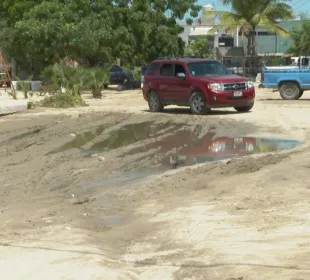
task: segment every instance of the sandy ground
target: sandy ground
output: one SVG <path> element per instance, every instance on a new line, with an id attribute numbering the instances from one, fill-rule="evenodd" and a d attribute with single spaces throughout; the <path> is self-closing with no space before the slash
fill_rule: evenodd
<path id="1" fill-rule="evenodd" d="M 310 279 L 310 205 L 309 201 L 310 189 L 309 179 L 310 91 L 301 100 L 291 102 L 280 100 L 279 93 L 266 90 L 257 90 L 257 101 L 251 113 L 238 114 L 231 110 L 218 110 L 207 116 L 193 116 L 187 108 L 170 108 L 161 114 L 150 113 L 140 91 L 122 92 L 107 91 L 101 100 L 95 100 L 86 94 L 85 99 L 90 106 L 65 110 L 39 108 L 22 113 L 0 117 L 0 263 L 1 279 L 11 280 L 28 279 L 34 280 L 79 279 L 225 279 L 246 280 L 251 279 L 303 280 Z M 167 158 L 172 146 L 160 153 L 152 143 L 186 126 L 193 132 L 197 126 L 201 134 L 212 131 L 215 135 L 232 137 L 249 136 L 282 138 L 302 141 L 302 145 L 293 150 L 245 157 L 171 170 Z M 115 135 L 108 141 L 104 132 L 112 123 L 118 132 L 128 125 L 133 125 L 134 134 Z M 151 171 L 152 176 L 136 181 L 124 180 L 125 174 Z M 154 132 L 156 137 L 151 139 L 149 128 L 153 124 L 162 127 Z M 187 142 L 187 134 L 183 134 L 173 141 Z M 138 144 L 141 149 L 138 154 L 131 152 Z M 110 150 L 102 150 L 102 145 L 110 146 Z M 159 175 L 154 171 L 159 165 L 161 169 Z M 143 122 L 151 122 L 146 125 L 136 125 Z"/>

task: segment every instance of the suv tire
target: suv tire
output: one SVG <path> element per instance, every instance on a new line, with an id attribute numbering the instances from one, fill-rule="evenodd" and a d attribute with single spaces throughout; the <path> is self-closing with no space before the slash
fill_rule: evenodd
<path id="1" fill-rule="evenodd" d="M 280 87 L 280 94 L 282 99 L 287 100 L 294 100 L 298 99 L 298 97 L 300 93 L 300 89 L 298 85 L 299 84 L 297 84 L 293 82 L 289 82 L 282 84 Z"/>
<path id="2" fill-rule="evenodd" d="M 156 92 L 152 90 L 152 91 L 149 92 L 148 97 L 148 102 L 149 108 L 151 112 L 160 112 L 162 111 L 164 107 L 161 102 L 160 98 Z"/>
<path id="3" fill-rule="evenodd" d="M 210 112 L 210 110 L 207 106 L 204 95 L 200 92 L 195 92 L 191 95 L 190 100 L 190 109 L 193 114 L 201 115 L 206 114 Z"/>
<path id="4" fill-rule="evenodd" d="M 252 109 L 254 105 L 252 105 L 250 106 L 236 107 L 233 108 L 238 112 L 243 113 L 244 113 L 248 112 Z"/>

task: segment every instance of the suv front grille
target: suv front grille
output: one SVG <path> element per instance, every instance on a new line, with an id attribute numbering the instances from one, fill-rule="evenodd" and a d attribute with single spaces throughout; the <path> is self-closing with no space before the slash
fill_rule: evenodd
<path id="1" fill-rule="evenodd" d="M 247 89 L 247 85 L 244 81 L 243 83 L 224 83 L 223 86 L 223 90 L 226 91 L 242 90 L 246 90 Z"/>

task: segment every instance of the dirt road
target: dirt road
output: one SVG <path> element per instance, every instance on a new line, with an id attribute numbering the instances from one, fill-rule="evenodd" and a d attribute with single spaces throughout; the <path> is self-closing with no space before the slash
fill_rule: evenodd
<path id="1" fill-rule="evenodd" d="M 216 111 L 207 116 L 194 116 L 185 108 L 170 108 L 161 114 L 150 113 L 139 91 L 123 93 L 107 92 L 102 100 L 94 100 L 87 96 L 88 107 L 67 110 L 37 109 L 20 114 L 0 117 L 0 237 L 0 268 L 3 279 L 10 280 L 28 279 L 39 280 L 72 279 L 76 280 L 115 279 L 253 279 L 302 280 L 310 279 L 310 205 L 309 201 L 310 189 L 309 179 L 310 91 L 300 101 L 280 101 L 279 94 L 264 90 L 258 90 L 256 104 L 251 113 L 238 114 L 231 110 Z M 180 164 L 175 170 L 170 167 L 169 156 L 175 156 Z"/>

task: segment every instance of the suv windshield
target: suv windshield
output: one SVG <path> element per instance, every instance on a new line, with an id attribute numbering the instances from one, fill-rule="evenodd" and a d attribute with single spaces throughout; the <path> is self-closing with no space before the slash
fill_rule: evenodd
<path id="1" fill-rule="evenodd" d="M 216 61 L 200 61 L 198 62 L 191 62 L 187 64 L 188 69 L 191 75 L 194 76 L 200 76 L 219 75 L 228 75 L 229 73 L 227 68 L 218 62 Z"/>

